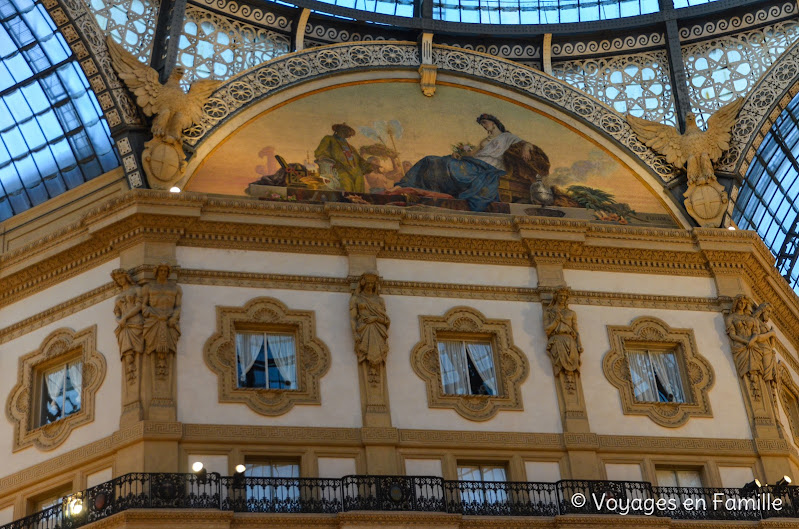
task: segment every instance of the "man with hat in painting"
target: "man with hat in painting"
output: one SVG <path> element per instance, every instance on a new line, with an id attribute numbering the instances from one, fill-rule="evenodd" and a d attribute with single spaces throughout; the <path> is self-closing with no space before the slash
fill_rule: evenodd
<path id="1" fill-rule="evenodd" d="M 355 130 L 345 123 L 332 125 L 333 134 L 323 137 L 315 151 L 316 163 L 322 166 L 326 159 L 336 171 L 342 190 L 362 193 L 366 191 L 364 174 L 373 171 L 373 166 L 363 158 L 353 146 L 348 143 L 347 139 L 355 135 Z"/>

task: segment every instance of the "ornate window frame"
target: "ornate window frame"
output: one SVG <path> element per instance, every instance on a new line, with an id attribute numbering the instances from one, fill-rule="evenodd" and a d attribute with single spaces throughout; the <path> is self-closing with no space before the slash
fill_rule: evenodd
<path id="1" fill-rule="evenodd" d="M 789 369 L 781 362 L 778 366 L 778 380 L 777 393 L 785 414 L 788 420 L 791 434 L 795 444 L 799 444 L 799 386 L 794 380 Z"/>
<path id="2" fill-rule="evenodd" d="M 204 348 L 204 359 L 209 368 L 218 376 L 218 402 L 234 402 L 243 403 L 260 415 L 275 416 L 285 414 L 297 404 L 321 405 L 319 380 L 330 370 L 331 356 L 326 344 L 316 337 L 315 311 L 291 310 L 279 300 L 267 297 L 259 297 L 249 301 L 242 307 L 217 306 L 217 332 L 206 341 Z M 237 331 L 294 332 L 297 358 L 297 389 L 249 388 L 238 388 L 238 378 L 235 339 Z"/>
<path id="3" fill-rule="evenodd" d="M 94 421 L 95 411 L 95 396 L 106 375 L 106 362 L 104 357 L 97 349 L 97 325 L 76 332 L 68 328 L 58 329 L 46 337 L 38 349 L 19 358 L 18 365 L 17 384 L 12 388 L 6 404 L 6 416 L 13 425 L 14 433 L 12 451 L 17 451 L 32 445 L 43 451 L 55 449 L 65 441 L 73 429 Z M 77 412 L 46 425 L 36 426 L 36 414 L 40 382 L 37 377 L 46 369 L 80 358 L 82 362 L 82 376 L 81 409 Z"/>
<path id="4" fill-rule="evenodd" d="M 511 324 L 509 320 L 489 319 L 475 309 L 463 306 L 451 308 L 444 316 L 419 316 L 421 338 L 411 351 L 411 363 L 414 371 L 426 383 L 428 404 L 432 408 L 451 408 L 464 418 L 474 421 L 484 421 L 492 418 L 501 410 L 524 410 L 520 387 L 529 374 L 529 364 L 525 354 L 513 344 Z M 493 348 L 499 395 L 452 395 L 443 393 L 437 342 L 439 335 L 445 338 L 468 338 L 490 339 Z"/>
<path id="5" fill-rule="evenodd" d="M 713 417 L 708 392 L 716 380 L 711 364 L 698 352 L 693 329 L 674 329 L 658 318 L 645 316 L 634 319 L 629 326 L 607 326 L 608 336 L 612 348 L 603 357 L 603 371 L 609 382 L 619 390 L 623 413 L 629 415 L 645 415 L 658 424 L 665 427 L 678 427 L 686 423 L 690 417 Z M 690 402 L 638 402 L 635 398 L 626 351 L 629 346 L 639 347 L 672 348 L 676 350 L 682 373 L 683 389 Z"/>

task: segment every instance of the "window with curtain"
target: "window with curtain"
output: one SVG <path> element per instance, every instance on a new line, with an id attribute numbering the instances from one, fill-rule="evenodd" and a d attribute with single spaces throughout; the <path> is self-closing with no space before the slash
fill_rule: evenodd
<path id="1" fill-rule="evenodd" d="M 236 343 L 238 384 L 239 388 L 251 388 L 297 390 L 296 348 L 294 335 L 282 333 L 258 332 L 236 333 Z"/>
<path id="2" fill-rule="evenodd" d="M 62 419 L 81 410 L 82 384 L 82 362 L 79 360 L 64 364 L 41 373 L 41 381 L 40 416 L 37 426 L 42 426 Z"/>
<path id="3" fill-rule="evenodd" d="M 300 497 L 299 482 L 295 479 L 299 477 L 299 460 L 282 460 L 260 459 L 245 462 L 245 476 L 249 478 L 283 478 L 276 480 L 249 480 L 247 488 L 247 496 L 248 500 L 284 503 L 298 501 Z"/>
<path id="4" fill-rule="evenodd" d="M 507 492 L 504 484 L 507 480 L 507 471 L 505 465 L 489 464 L 458 464 L 458 481 L 471 482 L 461 484 L 461 502 L 466 503 L 503 503 L 507 501 Z"/>
<path id="5" fill-rule="evenodd" d="M 674 350 L 665 351 L 649 350 L 626 351 L 636 402 L 673 402 L 682 403 L 687 402 L 685 394 L 682 376 L 677 356 Z"/>
<path id="6" fill-rule="evenodd" d="M 438 346 L 441 372 L 441 377 L 444 393 L 462 395 L 498 395 L 498 388 L 492 344 L 486 341 L 444 340 L 438 340 Z"/>

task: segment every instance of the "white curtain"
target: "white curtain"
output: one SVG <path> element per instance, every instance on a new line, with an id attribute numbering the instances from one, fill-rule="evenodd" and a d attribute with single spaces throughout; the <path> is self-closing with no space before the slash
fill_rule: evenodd
<path id="1" fill-rule="evenodd" d="M 240 387 L 246 380 L 246 376 L 254 364 L 264 344 L 264 338 L 263 334 L 236 333 L 236 350 L 240 372 Z"/>
<path id="2" fill-rule="evenodd" d="M 466 359 L 466 352 L 463 342 L 457 341 L 439 341 L 438 345 L 443 389 L 445 394 L 470 394 L 468 378 L 468 365 Z"/>
<path id="3" fill-rule="evenodd" d="M 69 377 L 72 387 L 76 394 L 74 398 L 74 402 L 76 409 L 73 411 L 78 411 L 81 406 L 82 384 L 82 362 L 77 362 L 67 367 Z"/>
<path id="4" fill-rule="evenodd" d="M 667 392 L 674 396 L 674 402 L 685 402 L 685 400 L 682 388 L 680 371 L 674 354 L 670 353 L 659 353 L 650 353 L 650 358 L 656 375 Z"/>
<path id="5" fill-rule="evenodd" d="M 290 384 L 281 386 L 282 389 L 297 389 L 296 370 L 296 357 L 294 336 L 290 335 L 275 335 L 269 334 L 267 338 L 268 351 L 283 380 Z"/>
<path id="6" fill-rule="evenodd" d="M 66 376 L 66 372 L 63 368 L 59 370 L 49 373 L 45 377 L 48 392 L 50 399 L 54 401 L 63 395 L 64 385 Z M 63 402 L 61 406 L 63 407 Z"/>
<path id="7" fill-rule="evenodd" d="M 472 343 L 467 343 L 466 348 L 469 356 L 478 372 L 483 380 L 491 395 L 497 395 L 497 390 L 496 377 L 493 356 L 493 352 L 490 344 Z"/>
<path id="8" fill-rule="evenodd" d="M 659 402 L 656 384 L 654 378 L 654 374 L 649 360 L 649 356 L 647 352 L 628 352 L 627 356 L 632 380 L 634 388 L 634 395 L 636 400 L 640 402 Z"/>

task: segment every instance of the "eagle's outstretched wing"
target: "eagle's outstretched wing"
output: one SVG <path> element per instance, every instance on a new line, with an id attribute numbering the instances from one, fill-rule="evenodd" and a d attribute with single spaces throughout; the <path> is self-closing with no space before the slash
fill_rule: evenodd
<path id="1" fill-rule="evenodd" d="M 626 120 L 642 142 L 657 152 L 666 156 L 667 161 L 676 167 L 683 167 L 687 159 L 688 153 L 684 152 L 682 141 L 682 136 L 677 129 L 672 126 L 659 123 L 632 116 L 627 113 Z"/>
<path id="2" fill-rule="evenodd" d="M 198 123 L 202 117 L 203 107 L 209 97 L 222 83 L 222 81 L 214 80 L 200 80 L 192 84 L 187 95 L 188 103 L 188 116 L 191 120 L 184 128 L 188 127 L 193 123 Z"/>
<path id="3" fill-rule="evenodd" d="M 744 102 L 744 98 L 739 98 L 717 110 L 708 120 L 707 130 L 704 136 L 705 148 L 711 161 L 715 162 L 721 157 L 722 153 L 730 147 L 729 142 L 731 138 L 730 131 Z"/>
<path id="4" fill-rule="evenodd" d="M 145 115 L 150 116 L 158 112 L 157 100 L 162 87 L 157 71 L 139 61 L 119 44 L 114 41 L 112 37 L 108 35 L 106 42 L 113 65 L 118 74 L 137 99 L 137 103 L 141 108 Z"/>

